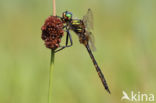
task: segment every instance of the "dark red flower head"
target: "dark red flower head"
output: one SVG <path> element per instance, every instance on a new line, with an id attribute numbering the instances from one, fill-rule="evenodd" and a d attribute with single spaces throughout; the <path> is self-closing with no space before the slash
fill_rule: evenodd
<path id="1" fill-rule="evenodd" d="M 51 16 L 46 19 L 44 24 L 41 29 L 42 31 L 42 40 L 46 41 L 45 42 L 46 47 L 54 50 L 58 48 L 59 46 L 60 41 L 61 43 L 61 39 L 64 33 L 63 28 L 63 24 L 61 20 L 61 19 L 56 16 Z"/>

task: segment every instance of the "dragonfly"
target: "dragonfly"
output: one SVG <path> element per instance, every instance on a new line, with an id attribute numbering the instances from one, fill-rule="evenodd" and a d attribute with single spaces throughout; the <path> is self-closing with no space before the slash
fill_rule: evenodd
<path id="1" fill-rule="evenodd" d="M 65 46 L 63 46 L 56 51 L 57 52 L 67 47 L 71 47 L 73 44 L 72 38 L 70 32 L 70 30 L 74 31 L 77 35 L 79 38 L 80 43 L 84 45 L 86 48 L 91 58 L 94 65 L 99 76 L 104 87 L 109 94 L 110 92 L 110 91 L 105 78 L 99 66 L 98 65 L 92 52 L 92 50 L 95 50 L 94 41 L 94 36 L 92 34 L 91 30 L 93 30 L 93 14 L 91 9 L 88 9 L 87 13 L 84 15 L 82 19 L 73 19 L 72 16 L 73 16 L 71 12 L 67 11 L 63 12 L 62 15 L 61 19 L 62 21 L 65 25 L 64 24 L 64 29 L 65 29 L 67 33 L 66 38 L 66 42 Z M 70 43 L 69 45 L 69 41 L 70 39 Z"/>

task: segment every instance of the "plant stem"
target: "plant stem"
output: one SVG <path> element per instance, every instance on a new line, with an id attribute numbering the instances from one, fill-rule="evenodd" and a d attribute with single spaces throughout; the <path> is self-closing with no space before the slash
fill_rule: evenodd
<path id="1" fill-rule="evenodd" d="M 49 92 L 48 99 L 48 103 L 52 103 L 52 79 L 53 75 L 54 63 L 54 50 L 51 50 L 51 60 L 50 64 L 49 77 Z"/>
<path id="2" fill-rule="evenodd" d="M 56 5 L 55 0 L 53 0 L 53 16 L 56 16 Z"/>
<path id="3" fill-rule="evenodd" d="M 50 64 L 49 77 L 49 90 L 48 99 L 48 103 L 52 103 L 52 79 L 53 75 L 54 63 L 54 58 L 55 54 L 54 56 L 54 50 L 51 50 L 51 60 Z M 53 0 L 53 16 L 56 16 L 56 7 L 55 0 Z"/>

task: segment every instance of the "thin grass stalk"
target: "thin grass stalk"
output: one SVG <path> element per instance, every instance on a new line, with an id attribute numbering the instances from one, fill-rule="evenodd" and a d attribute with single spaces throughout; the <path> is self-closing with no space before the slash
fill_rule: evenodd
<path id="1" fill-rule="evenodd" d="M 54 58 L 55 54 L 54 56 L 54 50 L 51 50 L 51 56 L 50 65 L 49 78 L 49 90 L 48 103 L 52 103 L 52 81 L 53 77 L 54 63 Z"/>
<path id="2" fill-rule="evenodd" d="M 55 0 L 53 0 L 53 16 L 56 16 L 56 5 Z"/>
<path id="3" fill-rule="evenodd" d="M 51 57 L 50 64 L 49 77 L 49 88 L 48 99 L 48 103 L 52 103 L 52 92 L 53 94 L 52 89 L 52 81 L 53 77 L 54 63 L 54 57 L 55 55 L 54 50 L 51 49 Z M 53 16 L 56 16 L 56 7 L 55 0 L 53 0 Z"/>

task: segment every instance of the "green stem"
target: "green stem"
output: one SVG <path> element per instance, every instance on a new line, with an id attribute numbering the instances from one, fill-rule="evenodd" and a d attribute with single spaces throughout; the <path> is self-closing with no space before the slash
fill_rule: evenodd
<path id="1" fill-rule="evenodd" d="M 51 50 L 51 60 L 50 65 L 49 78 L 49 90 L 48 99 L 48 103 L 52 103 L 52 79 L 53 75 L 54 63 L 54 50 Z"/>

